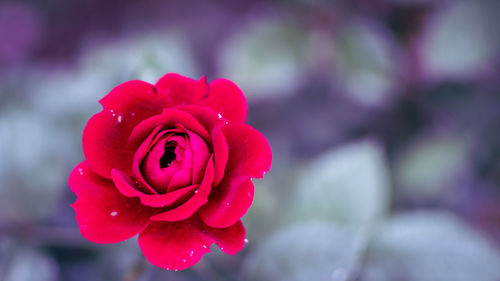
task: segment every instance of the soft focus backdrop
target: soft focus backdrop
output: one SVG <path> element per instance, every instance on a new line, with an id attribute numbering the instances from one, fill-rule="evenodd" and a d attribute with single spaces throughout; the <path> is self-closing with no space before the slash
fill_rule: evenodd
<path id="1" fill-rule="evenodd" d="M 206 1 L 60 0 L 0 1 L 0 281 L 158 280 L 275 281 L 500 281 L 500 1 L 372 0 Z M 221 76 L 235 81 L 244 91 L 249 103 L 248 122 L 267 136 L 274 153 L 273 167 L 263 180 L 255 180 L 256 189 L 254 205 L 244 219 L 248 241 L 244 250 L 234 256 L 223 255 L 216 247 L 193 268 L 180 272 L 164 271 L 143 261 L 135 239 L 115 245 L 96 245 L 81 238 L 70 205 L 75 199 L 66 182 L 70 170 L 83 159 L 80 134 L 91 115 L 101 110 L 97 101 L 121 82 L 138 78 L 153 83 L 166 72 L 176 72 L 198 79 L 205 74 L 210 81 Z"/>

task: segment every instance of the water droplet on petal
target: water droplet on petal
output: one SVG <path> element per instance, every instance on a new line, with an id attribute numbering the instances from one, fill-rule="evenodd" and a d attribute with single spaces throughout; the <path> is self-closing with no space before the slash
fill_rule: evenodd
<path id="1" fill-rule="evenodd" d="M 221 121 L 223 118 L 223 117 L 221 113 L 219 111 L 218 116 L 218 117 Z"/>
<path id="2" fill-rule="evenodd" d="M 118 215 L 118 212 L 116 211 L 111 211 L 110 214 L 110 216 L 114 217 Z"/>
<path id="3" fill-rule="evenodd" d="M 194 193 L 197 194 L 198 192 L 198 190 L 195 190 Z"/>
<path id="4" fill-rule="evenodd" d="M 207 245 L 203 244 L 203 248 L 207 248 Z"/>
<path id="5" fill-rule="evenodd" d="M 225 204 L 228 206 L 231 204 L 228 202 Z"/>
<path id="6" fill-rule="evenodd" d="M 118 115 L 117 120 L 118 123 L 121 123 L 123 120 L 123 116 L 122 115 Z"/>
<path id="7" fill-rule="evenodd" d="M 185 263 L 187 262 L 187 259 L 182 259 L 182 262 Z"/>
<path id="8" fill-rule="evenodd" d="M 245 238 L 244 241 L 246 243 L 250 242 L 249 241 L 249 240 Z"/>
<path id="9" fill-rule="evenodd" d="M 84 175 L 84 173 L 82 168 L 78 168 L 78 171 L 80 175 Z"/>
<path id="10" fill-rule="evenodd" d="M 189 251 L 189 256 L 193 256 L 194 255 L 194 251 L 192 250 Z"/>

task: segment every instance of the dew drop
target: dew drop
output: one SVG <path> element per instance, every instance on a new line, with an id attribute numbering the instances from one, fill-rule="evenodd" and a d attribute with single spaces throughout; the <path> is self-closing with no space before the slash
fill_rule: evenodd
<path id="1" fill-rule="evenodd" d="M 111 211 L 110 214 L 110 216 L 115 217 L 119 214 L 118 213 L 117 211 Z"/>
<path id="2" fill-rule="evenodd" d="M 249 240 L 245 238 L 244 241 L 246 243 L 250 242 L 249 241 Z"/>
<path id="3" fill-rule="evenodd" d="M 123 120 L 123 116 L 122 115 L 118 115 L 117 120 L 118 123 L 121 123 Z"/>
<path id="4" fill-rule="evenodd" d="M 84 175 L 84 173 L 82 168 L 78 168 L 78 171 L 80 175 Z"/>
<path id="5" fill-rule="evenodd" d="M 223 117 L 221 113 L 218 113 L 218 117 L 221 121 L 223 118 Z"/>
<path id="6" fill-rule="evenodd" d="M 248 192 L 247 195 L 249 197 L 251 197 L 251 192 Z"/>
<path id="7" fill-rule="evenodd" d="M 190 251 L 189 252 L 189 256 L 193 256 L 194 255 L 194 251 L 192 250 Z"/>
<path id="8" fill-rule="evenodd" d="M 194 193 L 197 194 L 198 192 L 198 190 L 195 190 Z"/>
<path id="9" fill-rule="evenodd" d="M 182 259 L 182 262 L 185 263 L 187 262 L 187 259 Z"/>
<path id="10" fill-rule="evenodd" d="M 164 268 L 167 270 L 170 270 L 170 268 L 168 267 Z"/>
<path id="11" fill-rule="evenodd" d="M 228 202 L 225 204 L 228 206 L 231 204 Z"/>
<path id="12" fill-rule="evenodd" d="M 203 248 L 207 248 L 207 245 L 203 244 Z"/>

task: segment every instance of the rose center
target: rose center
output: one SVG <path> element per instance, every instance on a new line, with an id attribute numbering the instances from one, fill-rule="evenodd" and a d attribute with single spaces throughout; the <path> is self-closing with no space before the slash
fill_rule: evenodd
<path id="1" fill-rule="evenodd" d="M 166 168 L 170 166 L 176 159 L 175 148 L 176 150 L 176 142 L 169 142 L 165 144 L 164 152 L 160 159 L 159 163 L 161 168 Z"/>

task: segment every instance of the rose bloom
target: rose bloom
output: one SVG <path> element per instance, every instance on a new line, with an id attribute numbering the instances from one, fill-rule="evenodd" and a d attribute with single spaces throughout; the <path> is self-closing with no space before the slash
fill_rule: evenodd
<path id="1" fill-rule="evenodd" d="M 185 269 L 197 263 L 205 253 L 210 252 L 210 245 L 216 243 L 226 254 L 234 254 L 244 247 L 245 230 L 240 219 L 247 211 L 253 201 L 254 189 L 251 178 L 260 178 L 270 169 L 272 154 L 268 142 L 262 134 L 245 123 L 247 108 L 246 100 L 241 90 L 231 81 L 218 78 L 207 85 L 205 77 L 197 81 L 177 74 L 167 74 L 154 85 L 139 80 L 124 82 L 99 101 L 104 109 L 89 120 L 83 132 L 83 150 L 86 160 L 75 167 L 69 177 L 69 184 L 77 199 L 73 206 L 80 231 L 85 238 L 96 243 L 117 243 L 139 234 L 138 243 L 145 256 L 152 264 L 166 269 L 179 270 Z"/>

